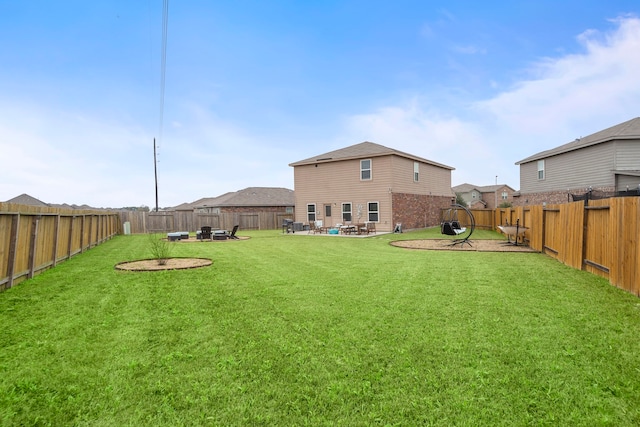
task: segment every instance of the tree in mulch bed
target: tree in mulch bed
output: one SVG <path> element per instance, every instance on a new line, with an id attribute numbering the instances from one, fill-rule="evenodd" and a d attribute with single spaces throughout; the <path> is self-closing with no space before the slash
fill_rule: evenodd
<path id="1" fill-rule="evenodd" d="M 170 257 L 173 247 L 168 240 L 159 237 L 159 235 L 149 234 L 149 246 L 153 259 L 157 260 L 159 265 L 165 265 Z"/>

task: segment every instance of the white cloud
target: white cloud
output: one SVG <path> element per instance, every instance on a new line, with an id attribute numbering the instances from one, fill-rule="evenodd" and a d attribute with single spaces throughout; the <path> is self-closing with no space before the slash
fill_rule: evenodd
<path id="1" fill-rule="evenodd" d="M 557 146 L 638 116 L 640 109 L 640 80 L 637 76 L 640 64 L 640 18 L 624 17 L 615 21 L 616 28 L 606 33 L 589 30 L 577 36 L 584 49 L 582 53 L 544 59 L 536 63 L 529 72 L 531 78 L 517 83 L 492 98 L 467 105 L 463 99 L 456 105 L 434 105 L 412 101 L 402 105 L 387 106 L 369 113 L 354 115 L 348 119 L 344 136 L 358 141 L 369 140 L 455 167 L 453 183 L 471 182 L 478 185 L 492 185 L 497 174 L 499 182 L 519 188 L 519 174 L 515 162 L 543 150 Z M 493 87 L 504 87 L 492 80 Z"/>
<path id="2" fill-rule="evenodd" d="M 25 192 L 48 203 L 63 203 L 92 204 L 97 207 L 130 204 L 136 205 L 134 190 L 143 181 L 140 172 L 145 168 L 141 163 L 143 146 L 148 139 L 138 128 L 119 126 L 79 114 L 51 110 L 35 105 L 0 105 L 0 151 L 4 156 L 3 178 L 0 184 L 0 200 L 6 200 Z M 153 163 L 149 160 L 147 170 Z M 146 145 L 151 149 L 151 140 Z"/>
<path id="3" fill-rule="evenodd" d="M 640 62 L 640 18 L 622 18 L 617 20 L 618 28 L 606 34 L 589 29 L 577 37 L 585 52 L 557 58 L 548 58 L 534 65 L 530 72 L 535 78 L 516 83 L 513 88 L 491 99 L 477 104 L 478 110 L 489 113 L 497 121 L 513 129 L 519 129 L 522 133 L 549 134 L 549 129 L 583 126 L 583 133 L 600 130 L 593 127 L 615 125 L 621 118 L 628 119 L 637 116 L 640 105 L 640 80 L 638 74 Z"/>

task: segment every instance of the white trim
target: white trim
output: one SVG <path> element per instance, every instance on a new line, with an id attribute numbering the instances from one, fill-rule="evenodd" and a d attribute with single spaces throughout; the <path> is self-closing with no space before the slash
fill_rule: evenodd
<path id="1" fill-rule="evenodd" d="M 377 223 L 380 222 L 380 203 L 377 201 L 368 201 L 367 204 L 367 222 L 373 222 Z M 369 204 L 372 204 L 370 203 L 375 203 L 377 207 L 377 211 L 371 211 L 369 209 Z M 372 221 L 370 215 L 373 212 L 377 215 L 378 219 L 374 221 Z"/>
<path id="2" fill-rule="evenodd" d="M 545 160 L 543 159 L 537 161 L 537 180 L 544 180 L 546 176 L 545 169 Z"/>
<path id="3" fill-rule="evenodd" d="M 317 213 L 316 204 L 314 203 L 309 203 L 307 204 L 306 219 L 308 221 L 316 221 L 317 219 Z M 311 211 L 310 212 L 309 207 L 313 206 L 313 211 Z M 314 218 L 312 219 L 310 218 L 310 214 L 313 214 Z"/>
<path id="4" fill-rule="evenodd" d="M 368 181 L 372 180 L 372 160 L 370 159 L 361 159 L 360 162 L 360 180 L 363 181 Z M 369 177 L 367 178 L 363 178 L 363 173 L 368 170 Z M 369 166 L 368 168 L 364 168 L 363 166 L 363 162 L 367 162 L 368 161 L 369 162 Z"/>
<path id="5" fill-rule="evenodd" d="M 341 218 L 343 222 L 352 222 L 353 218 L 353 204 L 350 202 L 342 202 L 341 205 Z M 345 220 L 344 218 L 344 214 L 347 213 L 349 213 L 350 218 L 349 220 Z M 348 204 L 350 208 L 350 210 L 349 211 L 345 211 L 344 209 L 346 204 Z"/>

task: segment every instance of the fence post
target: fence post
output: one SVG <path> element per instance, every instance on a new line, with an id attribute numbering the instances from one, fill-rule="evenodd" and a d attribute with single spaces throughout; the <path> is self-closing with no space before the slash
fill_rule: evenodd
<path id="1" fill-rule="evenodd" d="M 17 255 L 18 232 L 20 219 L 20 214 L 19 213 L 12 215 L 9 249 L 8 258 L 8 268 L 7 273 L 8 279 L 7 288 L 11 288 L 13 284 L 15 271 L 15 266 Z"/>
<path id="2" fill-rule="evenodd" d="M 32 220 L 32 229 L 30 242 L 29 253 L 29 260 L 28 262 L 29 266 L 28 275 L 28 279 L 33 278 L 35 271 L 36 247 L 39 221 L 41 217 L 39 215 L 35 215 Z"/>
<path id="3" fill-rule="evenodd" d="M 53 247 L 52 266 L 55 267 L 57 263 L 57 250 L 58 246 L 59 232 L 60 214 L 55 215 L 54 230 L 54 238 Z"/>
<path id="4" fill-rule="evenodd" d="M 81 218 L 80 237 L 80 253 L 83 253 L 84 249 L 84 240 L 85 220 L 85 215 L 82 215 Z"/>

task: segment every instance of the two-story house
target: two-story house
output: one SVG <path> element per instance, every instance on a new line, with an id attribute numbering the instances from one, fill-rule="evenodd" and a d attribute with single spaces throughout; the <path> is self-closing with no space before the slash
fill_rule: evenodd
<path id="1" fill-rule="evenodd" d="M 571 200 L 569 194 L 583 194 L 590 190 L 613 194 L 616 192 L 637 191 L 640 184 L 640 117 L 638 117 L 555 148 L 535 154 L 516 163 L 520 168 L 520 194 L 513 204 L 522 205 L 551 203 L 550 204 L 564 203 Z"/>
<path id="2" fill-rule="evenodd" d="M 454 193 L 465 201 L 468 207 L 481 209 L 483 208 L 490 209 L 494 209 L 504 203 L 508 203 L 513 204 L 513 197 L 516 192 L 513 188 L 505 184 L 492 185 L 488 186 L 476 186 L 472 184 L 465 183 L 451 188 Z"/>
<path id="3" fill-rule="evenodd" d="M 294 168 L 295 220 L 304 223 L 321 220 L 325 226 L 332 226 L 338 223 L 354 223 L 375 222 L 377 231 L 392 231 L 396 223 L 400 223 L 406 228 L 420 228 L 440 224 L 440 209 L 450 206 L 455 197 L 451 190 L 451 172 L 454 168 L 413 155 L 370 142 L 357 144 L 289 164 Z"/>

